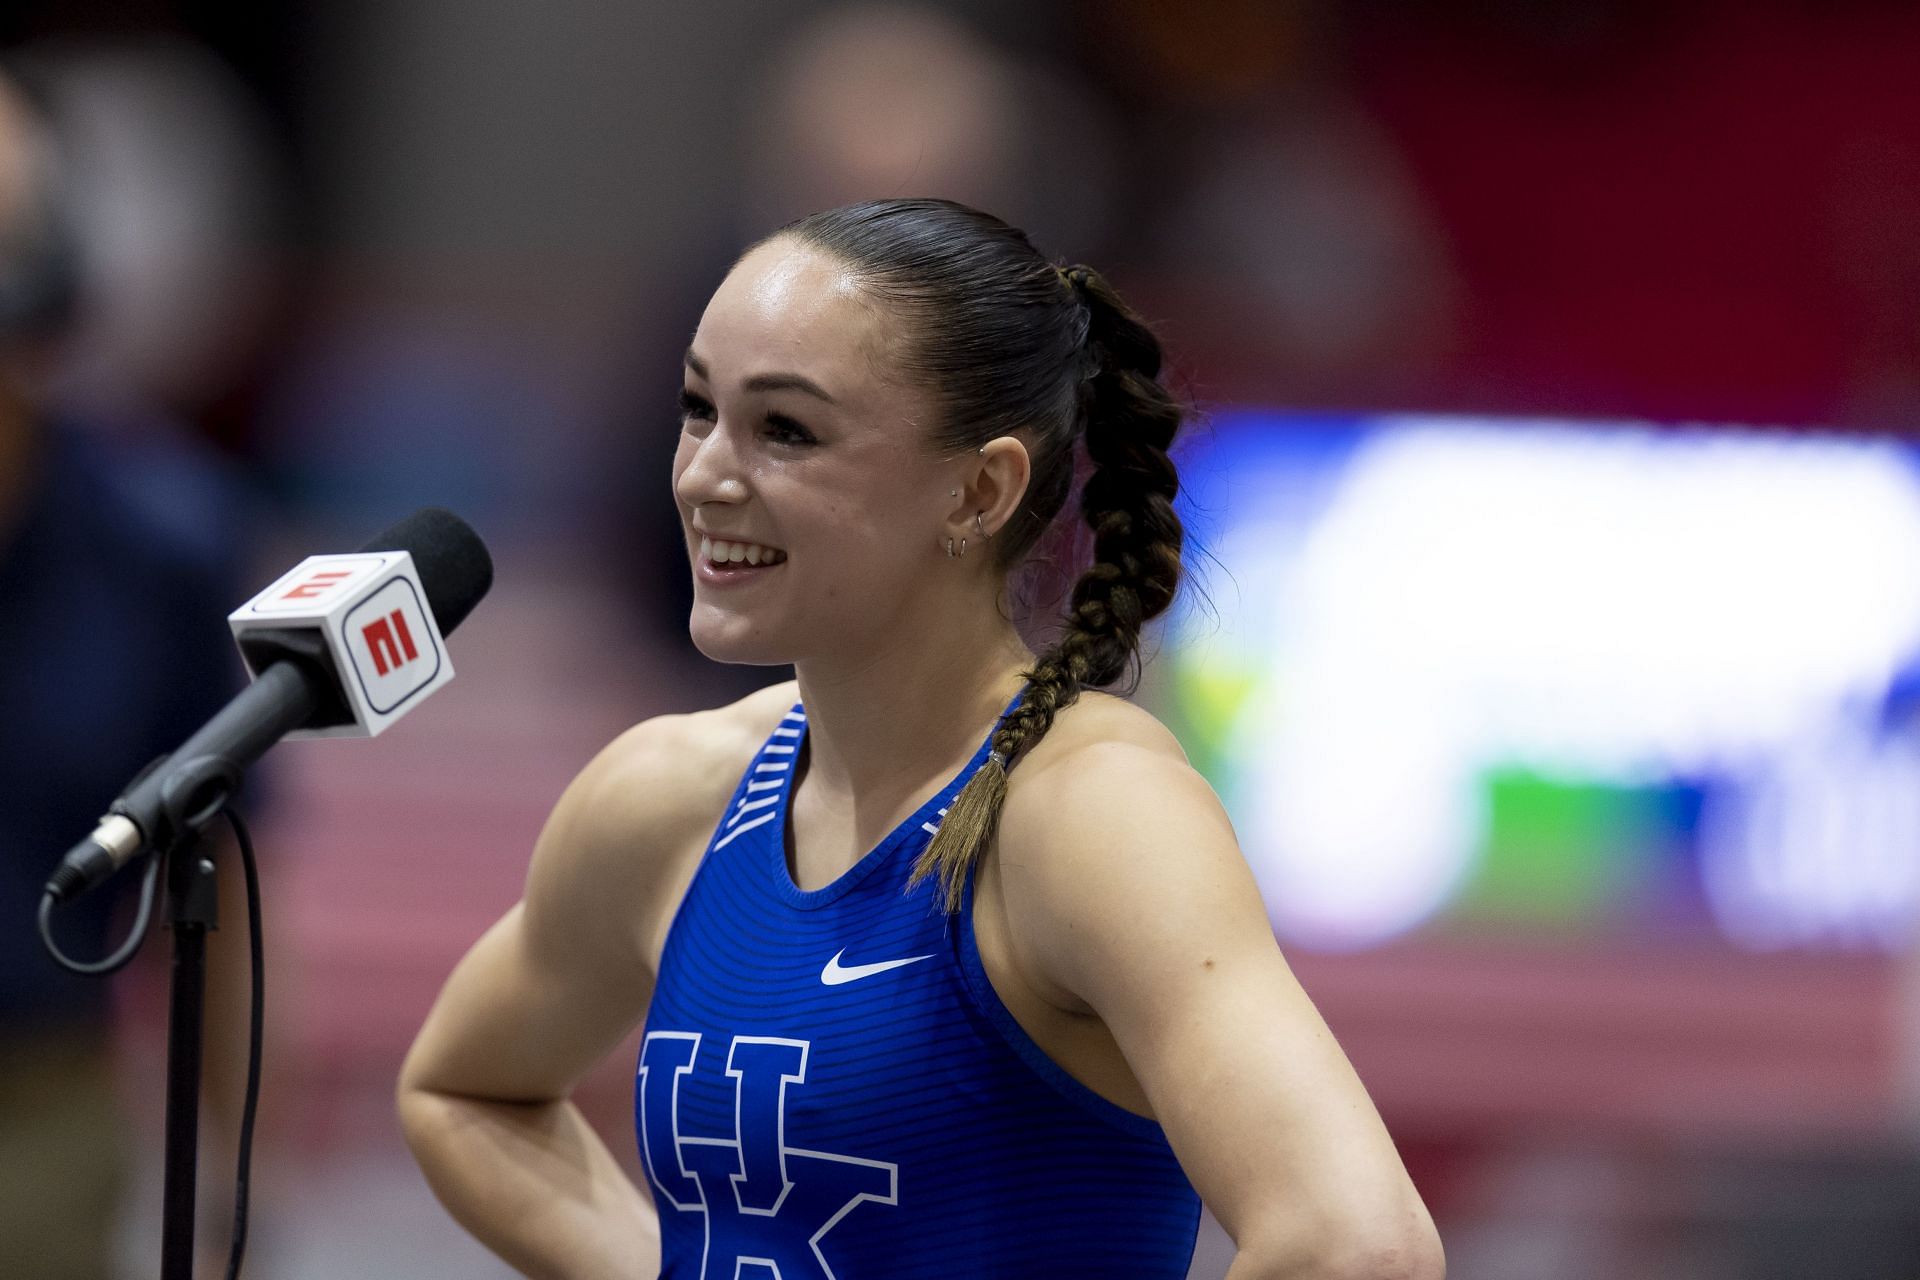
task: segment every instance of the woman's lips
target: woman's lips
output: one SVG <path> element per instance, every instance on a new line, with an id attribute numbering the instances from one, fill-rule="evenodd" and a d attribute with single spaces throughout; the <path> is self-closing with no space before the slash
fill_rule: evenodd
<path id="1" fill-rule="evenodd" d="M 728 585 L 737 584 L 777 570 L 786 564 L 785 560 L 769 564 L 751 565 L 745 561 L 728 562 L 724 565 L 718 564 L 705 557 L 698 557 L 696 561 L 696 577 L 700 581 L 716 585 Z"/>

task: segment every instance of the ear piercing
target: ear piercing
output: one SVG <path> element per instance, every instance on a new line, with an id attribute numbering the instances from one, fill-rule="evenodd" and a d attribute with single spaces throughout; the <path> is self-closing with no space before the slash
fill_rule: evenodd
<path id="1" fill-rule="evenodd" d="M 960 541 L 959 551 L 955 550 L 953 537 L 947 537 L 946 542 L 947 555 L 952 558 L 958 558 L 964 556 L 968 541 L 964 536 Z M 983 541 L 992 536 L 985 531 L 982 519 L 983 511 L 976 511 L 976 528 Z M 950 490 L 950 496 L 958 497 L 958 488 Z M 984 444 L 976 452 L 984 453 Z"/>

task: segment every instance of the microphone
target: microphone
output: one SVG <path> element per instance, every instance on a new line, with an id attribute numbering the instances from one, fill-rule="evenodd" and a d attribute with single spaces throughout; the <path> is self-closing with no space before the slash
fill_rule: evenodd
<path id="1" fill-rule="evenodd" d="M 281 738 L 370 737 L 378 735 L 453 677 L 443 638 L 462 622 L 492 585 L 492 561 L 481 538 L 459 517 L 441 508 L 423 508 L 373 538 L 354 554 L 311 556 L 228 616 L 252 682 L 176 751 L 145 769 L 113 803 L 92 834 L 68 852 L 44 890 L 57 903 L 71 900 L 105 880 L 144 851 L 169 848 L 213 819 L 237 787 L 243 771 Z"/>

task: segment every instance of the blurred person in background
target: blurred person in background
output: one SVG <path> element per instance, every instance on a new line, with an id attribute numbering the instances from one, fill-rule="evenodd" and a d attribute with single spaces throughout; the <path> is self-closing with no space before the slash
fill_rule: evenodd
<path id="1" fill-rule="evenodd" d="M 1232 1277 L 1439 1280 L 1439 1238 L 1358 1078 L 1288 969 L 1219 801 L 1154 716 L 1099 689 L 1135 665 L 1143 625 L 1173 602 L 1183 567 L 1170 447 L 1186 411 L 1159 382 L 1160 341 L 1091 268 L 1058 266 L 1002 221 L 945 200 L 889 200 L 834 209 L 783 228 L 747 251 L 710 301 L 688 352 L 673 490 L 696 585 L 690 632 L 715 661 L 796 667 L 797 678 L 715 710 L 644 721 L 601 753 L 566 791 L 535 847 L 525 895 L 459 964 L 410 1053 L 397 1090 L 402 1123 L 436 1193 L 468 1229 L 526 1275 L 731 1274 L 751 1262 L 786 1276 L 1187 1275 L 1202 1198 L 1238 1244 Z M 1012 625 L 1007 578 L 1079 524 L 1054 520 L 1076 490 L 1095 548 L 1057 640 L 1036 656 Z M 568 1098 L 578 1079 L 644 1020 L 635 1115 L 652 1201 L 634 1187 Z"/>
<path id="2" fill-rule="evenodd" d="M 1059 244 L 1097 248 L 1113 234 L 1111 206 L 1123 144 L 1105 106 L 1066 67 L 995 44 L 948 11 L 922 4 L 866 3 L 829 7 L 801 26 L 774 52 L 762 81 L 746 100 L 742 133 L 746 151 L 735 231 L 785 224 L 813 210 L 919 190 L 981 208 L 1001 208 L 1016 224 L 1044 227 Z"/>
<path id="3" fill-rule="evenodd" d="M 237 690 L 241 671 L 223 617 L 242 596 L 246 493 L 227 468 L 138 393 L 139 379 L 111 377 L 89 322 L 117 315 L 114 263 L 88 231 L 110 207 L 90 203 L 100 163 L 55 104 L 75 85 L 45 62 L 20 75 L 21 62 L 0 78 L 0 697 L 9 730 L 0 744 L 0 1227 L 9 1273 L 49 1280 L 113 1275 L 123 1197 L 142 1151 L 117 1084 L 115 1019 L 109 984 L 63 971 L 44 950 L 34 921 L 46 877 L 140 769 L 187 738 Z M 224 927 L 209 935 L 205 1115 L 216 1143 L 203 1150 L 203 1190 L 229 1183 L 245 1059 L 248 980 L 243 881 L 231 846 L 219 849 Z M 99 960 L 125 936 L 135 874 L 54 913 L 53 932 L 75 960 Z M 150 997 L 164 1002 L 165 932 L 156 930 L 134 972 Z M 210 1195 L 200 1240 L 203 1259 L 224 1257 L 223 1205 Z M 193 293 L 183 291 L 172 353 L 185 361 Z M 170 377 L 188 372 L 166 358 Z"/>

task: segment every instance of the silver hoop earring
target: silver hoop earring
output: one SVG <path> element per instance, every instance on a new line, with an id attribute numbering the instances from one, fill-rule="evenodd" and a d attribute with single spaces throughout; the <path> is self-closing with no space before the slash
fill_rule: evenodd
<path id="1" fill-rule="evenodd" d="M 960 556 L 964 556 L 968 540 L 963 537 L 961 541 Z"/>
<path id="2" fill-rule="evenodd" d="M 949 536 L 946 540 L 946 545 L 947 555 L 951 558 L 955 557 L 956 553 L 954 549 L 954 540 Z"/>
<path id="3" fill-rule="evenodd" d="M 976 527 L 984 542 L 992 536 L 985 531 L 981 518 L 983 513 L 978 511 L 976 513 Z"/>

